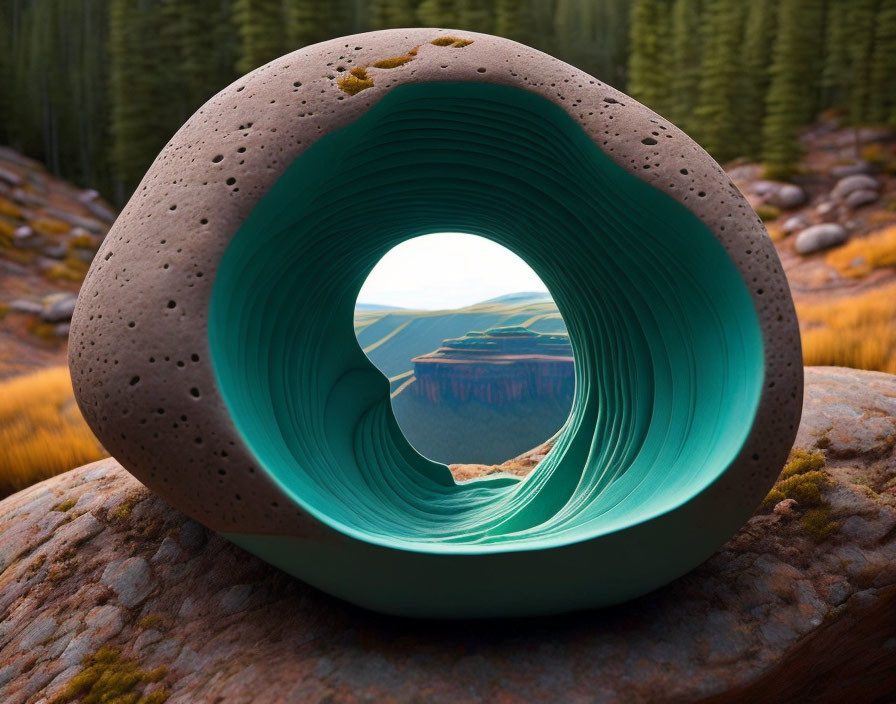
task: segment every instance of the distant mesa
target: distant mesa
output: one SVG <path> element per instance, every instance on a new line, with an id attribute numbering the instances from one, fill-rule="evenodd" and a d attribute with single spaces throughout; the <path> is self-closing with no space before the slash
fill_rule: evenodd
<path id="1" fill-rule="evenodd" d="M 568 335 L 559 333 L 539 333 L 520 326 L 495 327 L 486 331 L 472 331 L 460 338 L 446 339 L 438 350 L 413 358 L 415 382 L 407 390 L 434 403 L 479 401 L 495 407 L 535 399 L 571 399 L 575 388 L 575 374 L 572 350 Z"/>

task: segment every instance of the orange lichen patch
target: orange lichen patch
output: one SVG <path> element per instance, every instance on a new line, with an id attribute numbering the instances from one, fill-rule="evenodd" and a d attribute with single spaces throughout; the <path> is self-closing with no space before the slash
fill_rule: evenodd
<path id="1" fill-rule="evenodd" d="M 858 296 L 836 301 L 796 304 L 796 311 L 801 324 L 804 364 L 809 365 L 833 365 L 896 373 L 896 327 L 892 324 L 896 316 L 896 286 L 891 285 Z"/>
<path id="2" fill-rule="evenodd" d="M 99 240 L 88 234 L 81 234 L 70 239 L 68 243 L 68 252 L 78 248 L 96 250 L 99 245 Z"/>
<path id="3" fill-rule="evenodd" d="M 429 42 L 434 45 L 444 47 L 461 48 L 473 43 L 473 40 L 466 39 L 450 36 L 443 37 L 439 37 Z"/>
<path id="4" fill-rule="evenodd" d="M 896 267 L 896 226 L 891 226 L 883 230 L 866 237 L 854 239 L 828 255 L 826 260 L 828 264 L 846 276 L 856 278 L 864 277 L 875 269 L 890 267 Z"/>
<path id="5" fill-rule="evenodd" d="M 351 96 L 374 86 L 373 80 L 369 78 L 364 67 L 358 67 L 351 70 L 348 75 L 340 79 L 337 84 L 340 89 Z"/>
<path id="6" fill-rule="evenodd" d="M 30 223 L 33 230 L 41 234 L 50 235 L 62 234 L 68 232 L 71 228 L 69 224 L 63 221 L 45 217 L 40 217 L 35 219 Z"/>
<path id="7" fill-rule="evenodd" d="M 79 283 L 83 281 L 90 266 L 81 259 L 73 254 L 73 248 L 69 247 L 69 252 L 64 261 L 53 266 L 44 273 L 45 277 L 51 280 L 61 280 Z"/>
<path id="8" fill-rule="evenodd" d="M 0 213 L 15 218 L 20 218 L 22 214 L 20 208 L 14 203 L 6 198 L 0 197 Z"/>
<path id="9" fill-rule="evenodd" d="M 767 226 L 767 230 L 769 235 L 773 242 L 777 242 L 783 240 L 786 236 L 786 234 L 781 226 L 776 225 L 772 224 Z"/>
<path id="10" fill-rule="evenodd" d="M 413 60 L 415 56 L 408 54 L 380 60 L 371 64 L 371 68 L 386 69 L 390 69 L 398 67 L 407 63 Z"/>

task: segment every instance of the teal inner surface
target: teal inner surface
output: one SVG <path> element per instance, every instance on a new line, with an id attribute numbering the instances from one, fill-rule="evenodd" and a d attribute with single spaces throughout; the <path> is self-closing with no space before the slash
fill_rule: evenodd
<path id="1" fill-rule="evenodd" d="M 756 313 L 742 276 L 708 228 L 684 206 L 612 162 L 562 108 L 537 95 L 515 88 L 479 83 L 435 82 L 397 86 L 354 123 L 318 140 L 288 167 L 234 235 L 217 271 L 209 313 L 209 343 L 219 387 L 236 427 L 261 467 L 295 503 L 326 524 L 358 540 L 415 551 L 463 553 L 542 548 L 590 539 L 646 520 L 682 505 L 726 471 L 752 428 L 764 377 L 763 343 Z M 355 338 L 352 315 L 358 291 L 371 269 L 388 250 L 406 239 L 435 232 L 463 232 L 490 238 L 524 257 L 549 287 L 567 324 L 574 349 L 577 386 L 572 412 L 553 450 L 524 481 L 503 477 L 456 484 L 447 468 L 421 457 L 406 441 L 392 414 L 388 380 L 366 359 Z"/>

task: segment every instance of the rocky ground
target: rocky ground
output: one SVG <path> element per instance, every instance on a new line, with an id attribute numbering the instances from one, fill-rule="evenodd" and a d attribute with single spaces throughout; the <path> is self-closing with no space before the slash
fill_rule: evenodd
<path id="1" fill-rule="evenodd" d="M 0 379 L 31 370 L 65 362 L 65 342 L 77 292 L 95 253 L 116 215 L 115 211 L 103 201 L 95 191 L 79 189 L 48 174 L 40 164 L 5 147 L 0 147 Z"/>
<path id="2" fill-rule="evenodd" d="M 379 617 L 328 597 L 260 562 L 166 505 L 108 459 L 38 484 L 0 503 L 0 699 L 8 704 L 88 701 L 169 702 L 573 702 L 852 702 L 893 701 L 896 687 L 896 376 L 836 368 L 807 369 L 806 408 L 795 452 L 768 500 L 742 530 L 695 572 L 645 597 L 609 610 L 563 617 L 505 622 L 432 623 Z"/>
<path id="3" fill-rule="evenodd" d="M 826 260 L 828 252 L 854 240 L 868 237 L 896 224 L 896 136 L 891 130 L 868 128 L 856 130 L 839 127 L 833 119 L 821 121 L 805 132 L 803 139 L 806 151 L 801 171 L 787 183 L 768 180 L 762 177 L 762 166 L 755 164 L 729 165 L 728 174 L 765 221 L 783 263 L 795 300 L 799 302 L 816 302 L 857 295 L 866 290 L 896 283 L 896 272 L 893 268 L 881 269 L 864 278 L 845 277 Z"/>

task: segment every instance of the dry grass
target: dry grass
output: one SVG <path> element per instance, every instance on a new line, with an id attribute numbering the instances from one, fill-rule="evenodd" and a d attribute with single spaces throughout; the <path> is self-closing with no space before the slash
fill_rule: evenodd
<path id="1" fill-rule="evenodd" d="M 867 275 L 876 269 L 896 266 L 896 224 L 866 237 L 854 239 L 827 255 L 827 263 L 845 276 L 859 278 Z"/>
<path id="2" fill-rule="evenodd" d="M 851 298 L 830 302 L 796 305 L 797 313 L 801 322 L 804 364 L 809 365 L 834 365 L 896 373 L 896 291 L 896 285 L 879 289 Z"/>
<path id="3" fill-rule="evenodd" d="M 75 402 L 68 370 L 64 367 L 54 367 L 0 383 L 0 498 L 54 475 L 106 456 L 104 451 L 84 421 Z"/>

